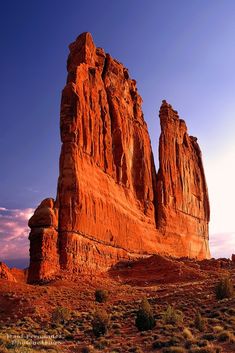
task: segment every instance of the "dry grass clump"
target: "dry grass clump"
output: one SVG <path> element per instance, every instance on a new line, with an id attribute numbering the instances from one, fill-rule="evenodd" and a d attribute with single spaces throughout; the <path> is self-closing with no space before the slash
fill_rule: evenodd
<path id="1" fill-rule="evenodd" d="M 103 335 L 107 333 L 109 325 L 109 316 L 106 311 L 107 310 L 101 309 L 99 309 L 95 311 L 92 322 L 92 329 L 95 336 L 98 337 Z"/>
<path id="2" fill-rule="evenodd" d="M 220 300 L 227 298 L 231 298 L 234 294 L 234 290 L 232 282 L 229 277 L 225 277 L 227 278 L 221 278 L 215 289 L 216 298 Z"/>
<path id="3" fill-rule="evenodd" d="M 203 332 L 205 328 L 206 324 L 206 323 L 205 319 L 203 319 L 199 311 L 198 311 L 195 316 L 194 323 L 195 328 L 196 328 L 201 332 Z"/>
<path id="4" fill-rule="evenodd" d="M 55 308 L 52 313 L 52 322 L 58 324 L 63 324 L 70 319 L 71 313 L 69 309 L 65 307 L 59 306 Z"/>
<path id="5" fill-rule="evenodd" d="M 183 320 L 183 315 L 181 311 L 175 309 L 173 306 L 169 305 L 168 306 L 166 310 L 163 315 L 163 321 L 167 324 L 175 325 L 181 323 Z"/>

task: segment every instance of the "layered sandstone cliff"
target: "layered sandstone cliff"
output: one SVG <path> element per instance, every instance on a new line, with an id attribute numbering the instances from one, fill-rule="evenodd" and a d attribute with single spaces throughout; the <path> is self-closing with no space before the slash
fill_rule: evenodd
<path id="1" fill-rule="evenodd" d="M 49 278 L 62 269 L 72 272 L 104 270 L 120 260 L 157 253 L 203 258 L 209 257 L 208 238 L 209 204 L 200 151 L 195 139 L 188 136 L 186 126 L 169 105 L 164 101 L 160 111 L 161 127 L 162 131 L 159 145 L 160 169 L 156 175 L 150 140 L 141 105 L 142 101 L 137 91 L 135 80 L 131 79 L 127 69 L 100 48 L 96 48 L 89 33 L 82 33 L 70 47 L 70 52 L 67 64 L 68 74 L 67 83 L 62 93 L 60 122 L 62 146 L 60 160 L 60 169 L 56 202 L 49 198 L 41 204 L 30 221 L 30 257 L 29 282 Z"/>

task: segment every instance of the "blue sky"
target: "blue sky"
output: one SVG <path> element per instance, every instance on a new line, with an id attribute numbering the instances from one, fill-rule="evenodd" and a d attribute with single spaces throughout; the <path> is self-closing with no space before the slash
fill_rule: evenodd
<path id="1" fill-rule="evenodd" d="M 1 70 L 0 91 L 1 102 L 0 107 L 1 126 L 0 133 L 0 161 L 1 165 L 0 182 L 0 230 L 2 249 L 7 245 L 19 250 L 20 245 L 6 243 L 11 238 L 9 221 L 7 231 L 5 227 L 6 215 L 15 222 L 18 214 L 22 228 L 21 236 L 14 233 L 18 242 L 20 238 L 25 248 L 27 243 L 27 231 L 25 218 L 22 212 L 28 216 L 33 208 L 44 198 L 50 196 L 55 197 L 58 173 L 58 161 L 60 148 L 59 123 L 60 95 L 66 79 L 66 61 L 68 53 L 68 46 L 81 32 L 88 31 L 92 33 L 96 45 L 102 47 L 129 68 L 131 76 L 136 79 L 139 91 L 143 99 L 143 109 L 150 133 L 157 164 L 157 148 L 160 129 L 159 125 L 158 112 L 162 99 L 166 99 L 187 122 L 189 133 L 198 137 L 203 154 L 212 209 L 211 238 L 214 256 L 229 256 L 235 246 L 235 224 L 232 212 L 235 195 L 234 187 L 235 173 L 235 144 L 234 140 L 235 128 L 235 101 L 234 97 L 235 87 L 234 67 L 235 59 L 235 2 L 231 0 L 153 0 L 85 1 L 75 0 L 65 1 L 59 0 L 19 1 L 0 2 L 0 27 L 1 45 L 0 66 Z"/>

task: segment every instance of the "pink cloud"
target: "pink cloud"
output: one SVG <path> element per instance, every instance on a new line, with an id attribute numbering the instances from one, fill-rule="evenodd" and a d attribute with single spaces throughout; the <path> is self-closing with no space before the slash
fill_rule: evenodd
<path id="1" fill-rule="evenodd" d="M 221 257 L 230 258 L 232 254 L 235 254 L 235 232 L 230 232 L 228 233 L 222 233 L 214 234 L 210 235 L 210 245 L 211 253 L 212 257 L 219 258 Z"/>
<path id="2" fill-rule="evenodd" d="M 29 255 L 29 242 L 28 237 L 30 229 L 29 229 L 27 224 L 29 219 L 32 215 L 35 210 L 31 208 L 21 209 L 7 209 L 3 207 L 0 207 L 0 261 L 6 259 L 10 259 L 27 258 Z M 211 256 L 217 258 L 222 257 L 231 258 L 231 254 L 235 252 L 235 232 L 230 232 L 226 233 L 210 234 L 210 242 Z"/>
<path id="3" fill-rule="evenodd" d="M 29 219 L 32 215 L 34 210 L 32 208 L 20 209 L 7 209 L 3 207 L 0 207 L 0 260 L 24 258 L 29 256 L 29 240 L 28 242 L 29 229 L 27 224 Z"/>

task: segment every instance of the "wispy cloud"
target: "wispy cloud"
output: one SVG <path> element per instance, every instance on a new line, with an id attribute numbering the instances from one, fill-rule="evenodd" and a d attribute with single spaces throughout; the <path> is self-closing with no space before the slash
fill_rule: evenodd
<path id="1" fill-rule="evenodd" d="M 29 219 L 33 213 L 34 210 L 32 208 L 20 209 L 7 209 L 3 207 L 0 207 L 0 260 L 21 258 L 28 257 L 29 253 L 29 243 L 28 239 L 29 229 L 27 225 Z"/>
<path id="2" fill-rule="evenodd" d="M 0 260 L 11 259 L 27 258 L 29 255 L 29 240 L 28 242 L 29 229 L 27 225 L 29 219 L 32 215 L 35 210 L 31 208 L 21 209 L 8 209 L 4 207 L 0 207 Z M 230 258 L 232 253 L 235 253 L 235 232 L 226 232 L 224 233 L 210 234 L 210 243 L 211 255 L 216 258 L 223 257 Z"/>
<path id="3" fill-rule="evenodd" d="M 217 258 L 222 257 L 231 258 L 232 253 L 235 253 L 235 232 L 229 232 L 231 233 L 226 233 L 212 234 L 210 237 L 210 246 L 212 258 L 213 257 Z"/>

